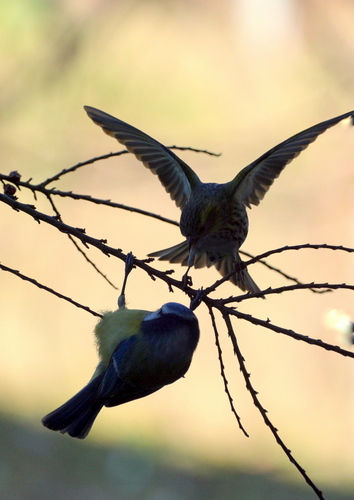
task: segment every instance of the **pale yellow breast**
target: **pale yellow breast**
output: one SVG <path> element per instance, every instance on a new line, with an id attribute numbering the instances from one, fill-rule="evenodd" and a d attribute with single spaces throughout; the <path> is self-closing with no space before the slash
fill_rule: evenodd
<path id="1" fill-rule="evenodd" d="M 141 310 L 117 309 L 119 310 L 113 311 L 105 312 L 103 317 L 98 323 L 95 328 L 96 344 L 100 360 L 107 366 L 114 351 L 119 343 L 123 340 L 139 332 L 141 323 L 143 319 L 149 311 Z"/>

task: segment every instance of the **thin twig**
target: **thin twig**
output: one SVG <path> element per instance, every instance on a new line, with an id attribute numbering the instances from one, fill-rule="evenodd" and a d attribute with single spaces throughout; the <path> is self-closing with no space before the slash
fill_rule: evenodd
<path id="1" fill-rule="evenodd" d="M 59 179 L 66 174 L 71 173 L 84 166 L 92 164 L 101 160 L 107 159 L 111 157 L 124 155 L 123 154 L 128 154 L 128 150 L 124 150 L 117 152 L 113 152 L 81 162 L 73 166 L 63 170 L 59 173 L 50 178 L 49 178 L 42 182 L 39 186 L 44 187 L 49 184 Z"/>
<path id="2" fill-rule="evenodd" d="M 81 241 L 87 247 L 92 246 L 98 249 L 104 254 L 108 256 L 112 255 L 125 262 L 126 256 L 121 249 L 114 248 L 107 245 L 107 240 L 103 239 L 97 239 L 87 235 L 84 229 L 72 227 L 60 221 L 55 217 L 37 211 L 33 205 L 21 203 L 12 197 L 0 193 L 0 200 L 15 210 L 26 213 L 39 223 L 43 221 L 54 227 L 63 233 L 70 234 Z M 171 271 L 160 271 L 150 266 L 144 261 L 135 259 L 134 264 L 144 270 L 151 278 L 159 278 L 166 282 L 170 290 L 174 287 L 178 288 L 182 290 L 192 298 L 198 293 L 190 287 L 185 287 L 183 282 L 174 279 L 170 277 Z M 151 258 L 146 260 L 150 262 Z"/>
<path id="3" fill-rule="evenodd" d="M 342 245 L 314 244 L 306 243 L 308 244 L 303 244 L 283 247 L 271 250 L 257 256 L 253 257 L 249 260 L 237 264 L 236 271 L 240 270 L 258 262 L 260 262 L 265 258 L 271 255 L 288 251 L 306 249 L 327 249 L 335 251 L 342 251 L 350 253 L 354 253 L 354 248 L 341 246 Z M 312 291 L 317 288 L 331 288 L 331 286 L 326 284 L 315 285 L 314 283 L 306 284 L 298 282 L 296 283 L 298 284 L 287 287 L 283 287 L 280 289 L 274 289 L 278 292 L 268 291 L 273 289 L 262 290 L 257 293 L 249 293 L 238 296 L 237 300 L 239 301 L 247 299 L 263 297 L 267 293 L 281 293 L 281 291 L 300 289 L 309 289 Z M 214 284 L 204 290 L 204 294 L 207 295 L 214 291 L 231 277 L 235 272 L 233 269 L 231 272 L 214 282 Z M 350 288 L 350 285 L 341 285 L 335 284 L 332 288 Z M 327 292 L 331 290 L 323 290 Z"/>
<path id="4" fill-rule="evenodd" d="M 118 287 L 111 282 L 111 281 L 97 266 L 88 256 L 78 244 L 76 240 L 73 238 L 71 234 L 67 234 L 68 237 L 71 242 L 82 256 L 94 269 L 106 282 L 116 290 L 118 290 Z M 59 220 L 62 222 L 62 218 L 52 199 L 51 195 L 47 195 L 47 198 L 51 205 L 54 212 Z"/>
<path id="5" fill-rule="evenodd" d="M 117 152 L 113 152 L 86 160 L 66 169 L 64 169 L 59 173 L 50 178 L 47 179 L 40 184 L 43 187 L 59 179 L 66 174 L 71 173 L 82 167 L 92 164 L 99 161 L 129 153 L 128 150 L 122 150 Z M 198 149 L 190 147 L 186 147 L 170 146 L 169 149 L 179 150 L 184 151 L 190 151 L 198 153 L 202 153 L 217 157 L 222 155 L 219 153 L 215 153 L 205 150 Z"/>
<path id="6" fill-rule="evenodd" d="M 295 277 L 292 276 L 286 273 L 282 270 L 268 263 L 267 261 L 263 260 L 259 260 L 258 262 L 268 268 L 268 269 L 277 273 L 283 277 L 298 284 L 302 284 L 302 282 Z M 311 288 L 309 289 L 314 293 L 315 293 L 321 294 L 330 292 L 332 291 L 328 289 L 322 290 L 318 290 Z M 255 256 L 243 250 L 239 250 L 239 253 L 251 259 L 255 258 Z"/>
<path id="7" fill-rule="evenodd" d="M 239 427 L 246 437 L 249 437 L 249 435 L 242 424 L 241 419 L 237 412 L 233 403 L 233 399 L 229 390 L 228 385 L 228 381 L 225 372 L 225 366 L 223 362 L 223 358 L 222 351 L 220 343 L 219 335 L 215 319 L 215 316 L 212 307 L 208 307 L 214 332 L 215 338 L 215 343 L 217 348 L 222 380 L 223 380 L 224 384 L 224 388 L 228 398 L 231 410 L 235 417 L 238 423 Z"/>
<path id="8" fill-rule="evenodd" d="M 191 147 L 182 147 L 174 145 L 175 146 L 167 146 L 168 150 L 169 149 L 184 151 L 191 151 L 193 152 L 206 154 L 212 156 L 219 157 L 223 154 L 221 153 L 217 153 L 211 152 L 207 150 L 198 149 Z"/>
<path id="9" fill-rule="evenodd" d="M 47 286 L 44 285 L 36 280 L 25 275 L 18 271 L 11 268 L 0 263 L 0 269 L 11 273 L 15 275 L 25 281 L 27 281 L 33 284 L 37 287 L 46 291 L 56 296 L 61 299 L 65 300 L 79 308 L 83 309 L 88 312 L 97 317 L 102 317 L 102 315 L 94 311 L 87 306 L 85 306 L 72 299 L 71 298 L 60 293 Z"/>
<path id="10" fill-rule="evenodd" d="M 253 264 L 272 255 L 288 251 L 307 249 L 316 249 L 314 250 L 323 249 L 327 249 L 337 251 L 342 251 L 352 253 L 354 252 L 354 248 L 346 247 L 340 245 L 318 244 L 312 244 L 309 243 L 305 244 L 286 246 L 268 251 L 253 258 L 243 263 L 246 266 Z"/>
<path id="11" fill-rule="evenodd" d="M 297 461 L 292 454 L 290 449 L 285 444 L 281 438 L 277 429 L 273 424 L 268 416 L 268 413 L 259 400 L 257 391 L 254 389 L 250 379 L 250 373 L 246 370 L 245 360 L 241 352 L 228 314 L 222 314 L 230 337 L 233 345 L 234 351 L 239 363 L 240 369 L 243 375 L 247 389 L 251 395 L 254 404 L 260 413 L 266 425 L 270 430 L 279 446 L 280 446 L 292 464 L 293 464 L 316 494 L 319 499 L 324 500 L 322 491 L 318 489 L 301 465 Z"/>
<path id="12" fill-rule="evenodd" d="M 263 290 L 259 293 L 251 294 L 245 294 L 232 298 L 228 298 L 224 303 L 236 302 L 240 302 L 247 299 L 255 297 L 259 295 L 263 296 L 275 294 L 280 294 L 286 292 L 298 290 L 308 289 L 309 290 L 324 289 L 329 291 L 341 289 L 354 290 L 354 285 L 343 283 L 338 283 L 334 284 L 328 283 L 318 283 L 313 282 L 309 283 L 302 283 L 274 288 L 269 287 L 267 290 Z"/>
<path id="13" fill-rule="evenodd" d="M 238 310 L 230 308 L 223 309 L 222 303 L 225 301 L 220 300 L 215 302 L 215 306 L 224 314 L 228 314 L 247 321 L 255 325 L 263 327 L 276 333 L 279 333 L 308 344 L 317 346 L 329 351 L 335 352 L 346 357 L 354 358 L 354 352 L 346 350 L 334 345 L 326 343 L 319 339 L 315 339 L 311 337 L 297 333 L 292 330 L 283 328 L 272 323 L 271 323 L 269 319 L 265 320 L 260 319 L 248 314 L 243 313 Z M 203 299 L 208 305 L 210 299 Z"/>
<path id="14" fill-rule="evenodd" d="M 172 225 L 179 226 L 178 222 L 157 214 L 138 208 L 111 201 L 93 197 L 89 195 L 80 194 L 69 191 L 63 191 L 52 188 L 50 189 L 45 187 L 46 182 L 38 184 L 33 184 L 29 182 L 19 181 L 16 185 L 19 187 L 23 187 L 32 191 L 35 196 L 37 192 L 44 194 L 46 197 L 53 196 L 59 196 L 59 197 L 85 201 L 100 205 L 108 206 L 108 207 L 121 209 L 153 218 Z M 0 180 L 7 181 L 10 176 L 0 174 Z"/>

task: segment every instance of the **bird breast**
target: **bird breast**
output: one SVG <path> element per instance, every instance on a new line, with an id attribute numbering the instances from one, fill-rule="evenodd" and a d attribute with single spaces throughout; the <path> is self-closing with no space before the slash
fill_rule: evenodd
<path id="1" fill-rule="evenodd" d="M 194 246 L 201 251 L 218 247 L 218 245 L 222 245 L 226 253 L 232 253 L 240 247 L 246 238 L 248 231 L 248 219 L 246 209 L 243 203 L 236 201 L 227 189 L 227 185 L 223 184 L 204 184 L 193 192 L 193 194 L 182 212 L 180 223 L 180 228 L 182 233 L 188 240 L 190 246 Z"/>

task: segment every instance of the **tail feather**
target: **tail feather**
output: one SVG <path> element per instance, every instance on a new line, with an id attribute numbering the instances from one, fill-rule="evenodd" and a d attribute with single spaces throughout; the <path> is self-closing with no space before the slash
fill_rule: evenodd
<path id="1" fill-rule="evenodd" d="M 187 266 L 188 264 L 189 249 L 187 240 L 184 240 L 183 242 L 168 248 L 148 254 L 149 257 L 157 257 L 161 260 L 168 261 L 172 263 L 179 263 L 183 266 Z"/>
<path id="2" fill-rule="evenodd" d="M 211 260 L 207 251 L 205 252 L 196 254 L 193 264 L 195 268 L 210 267 L 214 265 L 219 272 L 224 276 L 235 270 L 235 265 L 242 262 L 242 261 L 237 252 L 235 257 L 228 255 L 219 261 Z M 157 251 L 149 254 L 148 257 L 157 257 L 161 260 L 168 261 L 171 263 L 179 263 L 184 266 L 188 265 L 189 249 L 187 239 L 181 243 L 163 250 Z M 231 282 L 245 292 L 255 293 L 259 293 L 261 290 L 253 280 L 248 272 L 247 268 L 237 271 L 229 278 Z"/>
<path id="3" fill-rule="evenodd" d="M 81 439 L 85 438 L 89 432 L 97 416 L 105 402 L 101 400 L 97 400 L 97 393 L 103 377 L 99 375 L 89 383 L 80 391 L 65 403 L 58 408 L 47 415 L 42 420 L 42 424 L 49 429 L 55 431 L 59 431 L 63 434 L 68 433 L 71 437 L 75 437 Z"/>
<path id="4" fill-rule="evenodd" d="M 246 292 L 255 293 L 261 292 L 260 288 L 257 285 L 253 280 L 248 272 L 247 268 L 235 272 L 229 279 L 233 284 L 237 286 L 242 290 Z M 229 255 L 219 261 L 215 263 L 215 266 L 222 276 L 225 276 L 234 270 L 235 270 L 235 265 L 242 262 L 237 252 L 236 255 L 236 261 Z"/>

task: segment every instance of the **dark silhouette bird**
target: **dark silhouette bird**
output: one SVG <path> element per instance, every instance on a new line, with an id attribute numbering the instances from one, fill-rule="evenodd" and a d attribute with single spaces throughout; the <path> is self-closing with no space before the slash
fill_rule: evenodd
<path id="1" fill-rule="evenodd" d="M 350 117 L 354 121 L 352 111 L 313 126 L 291 137 L 268 151 L 243 169 L 229 182 L 222 184 L 201 182 L 195 172 L 171 150 L 151 137 L 134 127 L 112 116 L 92 107 L 84 106 L 85 110 L 94 123 L 100 126 L 104 132 L 118 140 L 130 152 L 157 176 L 164 187 L 181 210 L 180 229 L 182 234 L 186 239 L 175 246 L 149 254 L 149 256 L 188 266 L 185 277 L 192 266 L 196 268 L 214 265 L 223 276 L 233 272 L 229 279 L 242 290 L 254 293 L 261 291 L 249 274 L 247 268 L 243 267 L 238 251 L 245 240 L 248 232 L 248 219 L 246 209 L 259 204 L 270 187 L 286 165 L 296 157 L 321 134 L 341 121 Z"/>
<path id="2" fill-rule="evenodd" d="M 72 437 L 83 439 L 87 436 L 98 414 L 103 406 L 110 407 L 120 405 L 149 395 L 184 376 L 188 370 L 199 339 L 199 329 L 197 317 L 190 309 L 178 303 L 169 302 L 155 312 L 125 309 L 124 286 L 118 302 L 120 308 L 113 312 L 106 312 L 95 328 L 95 333 L 100 361 L 90 381 L 83 389 L 61 406 L 47 415 L 42 420 L 43 425 L 49 429 L 63 433 L 67 433 Z"/>

